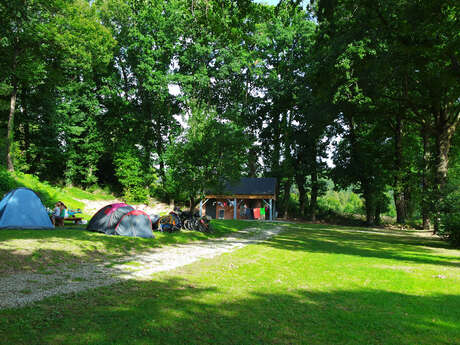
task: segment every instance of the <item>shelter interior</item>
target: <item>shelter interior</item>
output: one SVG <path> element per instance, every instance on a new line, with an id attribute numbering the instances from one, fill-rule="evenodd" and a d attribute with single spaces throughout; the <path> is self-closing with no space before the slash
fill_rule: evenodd
<path id="1" fill-rule="evenodd" d="M 214 219 L 248 219 L 271 220 L 275 217 L 276 185 L 276 178 L 242 178 L 239 182 L 227 185 L 224 192 L 220 194 L 216 194 L 208 193 L 204 199 L 200 203 L 200 215 L 207 215 Z"/>

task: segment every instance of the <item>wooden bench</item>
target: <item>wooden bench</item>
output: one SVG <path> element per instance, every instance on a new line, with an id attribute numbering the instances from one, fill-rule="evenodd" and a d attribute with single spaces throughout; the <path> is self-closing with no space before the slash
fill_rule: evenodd
<path id="1" fill-rule="evenodd" d="M 78 224 L 78 222 L 82 221 L 82 218 L 72 217 L 67 217 L 62 220 L 65 222 L 74 222 L 74 224 Z"/>

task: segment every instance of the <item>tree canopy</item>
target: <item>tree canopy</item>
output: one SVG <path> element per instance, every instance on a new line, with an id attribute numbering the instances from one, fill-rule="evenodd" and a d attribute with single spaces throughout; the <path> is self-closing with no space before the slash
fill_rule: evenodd
<path id="1" fill-rule="evenodd" d="M 0 144 L 4 169 L 28 172 L 53 183 L 89 186 L 105 186 L 131 200 L 146 200 L 150 197 L 188 201 L 193 206 L 208 188 L 242 176 L 269 176 L 277 178 L 277 205 L 280 215 L 288 216 L 296 202 L 295 215 L 315 220 L 319 211 L 318 200 L 332 182 L 335 189 L 352 190 L 364 200 L 364 214 L 368 224 L 379 224 L 383 213 L 394 204 L 397 222 L 403 224 L 412 219 L 421 219 L 424 229 L 434 225 L 436 231 L 444 231 L 453 211 L 445 203 L 457 195 L 460 109 L 460 19 L 458 3 L 452 0 L 425 1 L 393 0 L 384 1 L 347 0 L 278 1 L 276 7 L 245 0 L 220 1 L 214 0 L 105 0 L 27 1 L 15 0 L 0 3 L 0 108 L 2 127 Z"/>

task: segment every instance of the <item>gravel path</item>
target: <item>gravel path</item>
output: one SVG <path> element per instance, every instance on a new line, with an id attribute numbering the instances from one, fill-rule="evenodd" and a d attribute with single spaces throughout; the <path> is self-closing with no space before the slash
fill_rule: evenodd
<path id="1" fill-rule="evenodd" d="M 61 266 L 52 268 L 55 273 L 44 274 L 40 273 L 25 273 L 2 277 L 0 281 L 0 309 L 19 307 L 51 296 L 86 290 L 102 286 L 111 285 L 126 279 L 147 280 L 152 279 L 152 275 L 158 272 L 165 271 L 189 264 L 201 259 L 214 257 L 226 252 L 230 252 L 250 244 L 259 243 L 268 238 L 277 234 L 282 230 L 279 226 L 269 229 L 261 229 L 253 228 L 242 230 L 227 237 L 158 248 L 142 254 L 125 257 L 110 263 L 83 264 L 76 267 Z"/>

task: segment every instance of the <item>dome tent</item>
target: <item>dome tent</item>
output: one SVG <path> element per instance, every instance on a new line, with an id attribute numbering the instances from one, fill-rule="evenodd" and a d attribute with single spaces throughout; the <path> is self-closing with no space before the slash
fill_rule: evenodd
<path id="1" fill-rule="evenodd" d="M 122 236 L 131 236 L 147 238 L 153 238 L 152 223 L 149 216 L 144 212 L 139 210 L 135 210 L 124 214 L 117 225 L 115 229 L 115 233 Z"/>
<path id="2" fill-rule="evenodd" d="M 134 208 L 124 203 L 114 203 L 106 206 L 102 208 L 92 217 L 87 226 L 87 230 L 100 232 L 111 235 L 115 234 L 115 228 L 123 215 L 129 212 L 134 210 Z"/>
<path id="3" fill-rule="evenodd" d="M 42 202 L 38 195 L 31 189 L 21 187 L 10 191 L 0 202 L 0 228 L 13 229 L 53 229 L 54 227 Z"/>

